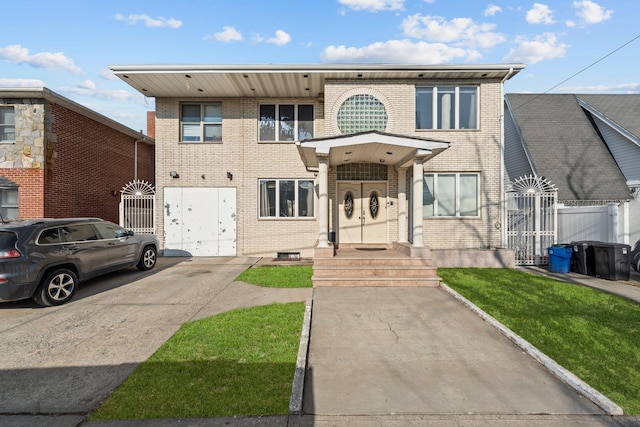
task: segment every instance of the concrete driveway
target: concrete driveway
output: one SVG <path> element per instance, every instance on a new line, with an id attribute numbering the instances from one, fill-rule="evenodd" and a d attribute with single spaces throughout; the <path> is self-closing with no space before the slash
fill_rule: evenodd
<path id="1" fill-rule="evenodd" d="M 311 289 L 287 290 L 261 288 L 233 281 L 239 274 L 259 259 L 253 258 L 160 258 L 156 269 L 143 273 L 131 268 L 85 283 L 71 302 L 60 307 L 40 308 L 29 301 L 0 303 L 0 425 L 6 425 L 8 418 L 2 416 L 21 414 L 58 415 L 57 419 L 43 418 L 46 426 L 57 420 L 63 425 L 77 425 L 71 419 L 59 418 L 66 416 L 81 420 L 85 414 L 95 409 L 140 363 L 148 358 L 185 322 L 213 315 L 236 308 L 268 304 L 272 302 L 304 301 L 311 296 Z M 38 424 L 38 418 L 30 417 L 24 425 Z"/>

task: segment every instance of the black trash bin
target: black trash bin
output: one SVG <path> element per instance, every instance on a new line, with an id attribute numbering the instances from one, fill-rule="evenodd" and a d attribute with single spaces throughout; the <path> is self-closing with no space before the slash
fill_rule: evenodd
<path id="1" fill-rule="evenodd" d="M 593 245 L 601 242 L 595 241 L 575 241 L 570 243 L 573 249 L 573 254 L 571 262 L 571 270 L 577 273 L 591 276 L 595 276 L 595 250 Z"/>
<path id="2" fill-rule="evenodd" d="M 595 262 L 595 275 L 604 279 L 611 280 L 621 280 L 628 281 L 630 278 L 630 246 L 625 244 L 597 242 L 593 244 L 594 248 Z"/>

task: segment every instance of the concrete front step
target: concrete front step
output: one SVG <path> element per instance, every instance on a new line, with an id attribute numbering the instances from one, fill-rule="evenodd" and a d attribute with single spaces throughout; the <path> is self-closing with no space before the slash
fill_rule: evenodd
<path id="1" fill-rule="evenodd" d="M 376 276 L 366 277 L 343 277 L 339 278 L 331 277 L 314 277 L 312 278 L 314 287 L 373 287 L 438 287 L 440 282 L 440 278 L 436 276 L 432 277 L 419 278 L 415 277 L 392 277 L 394 278 Z"/>
<path id="2" fill-rule="evenodd" d="M 330 258 L 314 258 L 314 267 L 321 267 L 325 266 L 338 267 L 347 266 L 345 267 L 360 266 L 372 266 L 377 267 L 396 266 L 400 267 L 404 266 L 408 267 L 417 266 L 428 267 L 432 265 L 430 259 L 422 258 L 398 257 L 385 257 L 369 258 L 347 257 L 334 257 Z"/>
<path id="3" fill-rule="evenodd" d="M 396 277 L 402 277 L 423 278 L 436 277 L 437 271 L 435 267 L 427 266 L 396 266 L 398 265 L 386 266 L 322 266 L 314 265 L 314 277 L 333 277 L 337 278 L 344 277 L 387 277 L 391 278 Z"/>

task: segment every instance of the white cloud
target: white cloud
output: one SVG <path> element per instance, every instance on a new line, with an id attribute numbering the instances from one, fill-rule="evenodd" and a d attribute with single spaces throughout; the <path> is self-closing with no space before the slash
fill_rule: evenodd
<path id="1" fill-rule="evenodd" d="M 613 12 L 612 10 L 607 10 L 603 7 L 592 1 L 588 0 L 583 0 L 581 1 L 574 1 L 572 6 L 577 10 L 576 14 L 581 18 L 584 23 L 589 24 L 596 24 L 608 20 L 612 16 Z"/>
<path id="2" fill-rule="evenodd" d="M 321 61 L 329 63 L 400 63 L 433 64 L 451 63 L 457 60 L 474 61 L 480 59 L 481 55 L 478 51 L 448 46 L 442 43 L 435 43 L 417 42 L 406 40 L 392 40 L 385 42 L 378 42 L 360 48 L 341 46 L 330 46 L 324 49 L 321 55 Z"/>
<path id="3" fill-rule="evenodd" d="M 565 24 L 568 28 L 572 28 L 576 26 L 577 25 L 575 21 L 571 20 L 567 20 L 566 19 Z"/>
<path id="4" fill-rule="evenodd" d="M 501 7 L 496 5 L 491 4 L 485 9 L 484 14 L 484 16 L 494 16 L 498 13 L 502 12 L 502 8 Z"/>
<path id="5" fill-rule="evenodd" d="M 556 22 L 553 18 L 553 11 L 546 5 L 539 3 L 534 3 L 533 8 L 526 12 L 526 21 L 531 24 L 544 24 L 548 25 Z"/>
<path id="6" fill-rule="evenodd" d="M 89 80 L 86 80 L 78 84 L 78 87 L 81 88 L 89 90 L 95 90 L 97 87 L 93 81 Z"/>
<path id="7" fill-rule="evenodd" d="M 10 78 L 0 78 L 0 87 L 5 87 L 5 88 L 9 87 L 14 88 L 38 88 L 45 87 L 45 83 L 43 81 L 35 79 Z"/>
<path id="8" fill-rule="evenodd" d="M 404 0 L 339 0 L 339 4 L 340 3 L 354 10 L 365 10 L 373 12 L 388 10 L 403 10 Z"/>
<path id="9" fill-rule="evenodd" d="M 554 33 L 545 33 L 535 37 L 531 40 L 521 36 L 516 37 L 517 47 L 511 49 L 509 53 L 503 59 L 508 62 L 520 62 L 529 64 L 533 64 L 542 61 L 566 56 L 569 45 L 564 43 L 559 43 Z"/>
<path id="10" fill-rule="evenodd" d="M 232 26 L 224 26 L 222 31 L 214 34 L 213 37 L 215 39 L 222 42 L 227 42 L 241 41 L 243 38 L 240 32 L 236 30 L 236 28 Z M 211 35 L 204 38 L 207 39 L 211 39 Z"/>
<path id="11" fill-rule="evenodd" d="M 63 93 L 67 93 L 82 96 L 86 96 L 99 99 L 120 101 L 137 99 L 140 95 L 123 90 L 104 90 L 95 88 L 83 87 L 84 82 L 75 87 L 63 87 L 56 89 Z"/>
<path id="12" fill-rule="evenodd" d="M 75 74 L 79 74 L 83 71 L 76 66 L 73 60 L 67 57 L 61 52 L 51 53 L 53 52 L 42 52 L 31 55 L 28 49 L 18 45 L 10 45 L 0 49 L 0 58 L 19 64 L 25 64 L 37 68 L 51 69 L 52 70 L 59 69 L 71 72 Z"/>
<path id="13" fill-rule="evenodd" d="M 118 77 L 114 74 L 112 70 L 106 68 L 101 70 L 100 69 L 99 76 L 105 80 L 109 80 L 113 81 L 118 80 Z"/>
<path id="14" fill-rule="evenodd" d="M 492 47 L 505 41 L 505 37 L 501 34 L 493 31 L 497 26 L 494 24 L 477 24 L 470 18 L 455 18 L 449 21 L 442 17 L 417 14 L 407 17 L 401 24 L 404 34 L 410 37 L 430 41 L 444 43 L 453 43 L 458 46 L 465 47 L 474 47 L 487 48 Z"/>
<path id="15" fill-rule="evenodd" d="M 115 17 L 116 20 L 125 22 L 131 25 L 134 25 L 141 21 L 149 28 L 164 28 L 177 29 L 182 26 L 182 21 L 178 20 L 172 18 L 168 19 L 160 17 L 161 18 L 152 18 L 145 14 L 132 14 L 125 16 L 121 14 L 116 14 Z"/>
<path id="16" fill-rule="evenodd" d="M 278 29 L 280 30 L 277 30 L 274 37 L 266 39 L 266 42 L 269 43 L 275 44 L 279 46 L 285 45 L 291 41 L 291 36 L 282 30 Z"/>

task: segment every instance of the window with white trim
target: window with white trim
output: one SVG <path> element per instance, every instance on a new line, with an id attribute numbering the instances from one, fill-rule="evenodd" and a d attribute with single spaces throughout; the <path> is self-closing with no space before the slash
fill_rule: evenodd
<path id="1" fill-rule="evenodd" d="M 478 86 L 443 86 L 441 87 L 416 87 L 415 111 L 416 117 L 415 129 L 478 129 L 479 116 Z"/>
<path id="2" fill-rule="evenodd" d="M 0 213 L 2 214 L 2 218 L 6 220 L 11 219 L 18 219 L 18 188 L 0 188 Z"/>
<path id="3" fill-rule="evenodd" d="M 314 218 L 314 203 L 315 197 L 314 184 L 314 180 L 296 179 L 259 179 L 259 218 Z"/>
<path id="4" fill-rule="evenodd" d="M 222 141 L 222 102 L 212 102 L 210 103 L 185 103 L 181 104 L 181 142 L 218 142 Z"/>
<path id="5" fill-rule="evenodd" d="M 12 107 L 0 107 L 0 141 L 15 141 L 15 109 Z"/>
<path id="6" fill-rule="evenodd" d="M 261 104 L 259 107 L 259 141 L 290 141 L 310 139 L 314 137 L 314 106 L 310 104 Z"/>
<path id="7" fill-rule="evenodd" d="M 425 174 L 423 185 L 423 217 L 475 217 L 479 216 L 479 174 L 475 173 L 436 173 L 434 174 Z"/>

